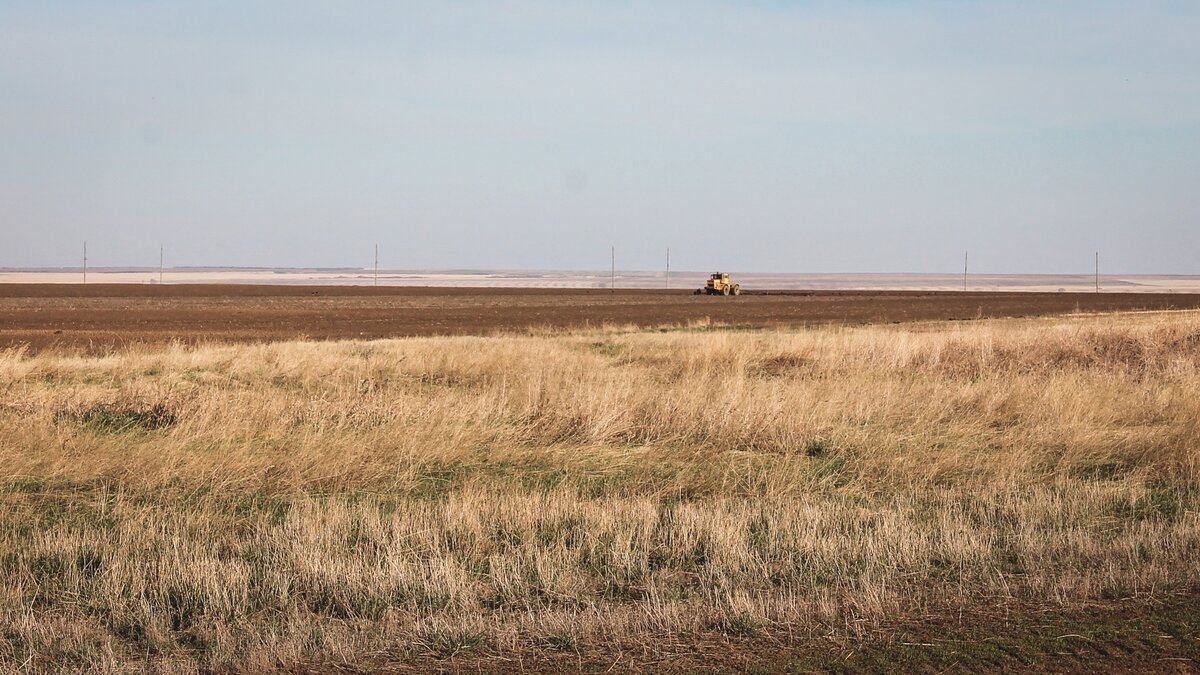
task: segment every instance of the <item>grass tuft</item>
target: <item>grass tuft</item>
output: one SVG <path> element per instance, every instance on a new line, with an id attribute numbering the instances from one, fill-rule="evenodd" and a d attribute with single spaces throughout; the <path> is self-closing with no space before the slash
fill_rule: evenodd
<path id="1" fill-rule="evenodd" d="M 736 637 L 753 637 L 759 635 L 762 629 L 761 622 L 749 613 L 739 613 L 728 616 L 720 621 L 719 621 L 716 627 L 723 634 Z"/>
<path id="2" fill-rule="evenodd" d="M 177 416 L 165 404 L 157 403 L 147 407 L 134 407 L 109 404 L 100 404 L 80 410 L 67 409 L 58 411 L 53 418 L 57 422 L 70 422 L 96 432 L 118 434 L 133 431 L 154 431 L 169 428 L 177 422 Z"/>

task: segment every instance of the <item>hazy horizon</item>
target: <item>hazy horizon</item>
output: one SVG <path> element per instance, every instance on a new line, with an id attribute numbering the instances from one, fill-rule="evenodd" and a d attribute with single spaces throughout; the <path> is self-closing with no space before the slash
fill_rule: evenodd
<path id="1" fill-rule="evenodd" d="M 553 274 L 595 274 L 608 276 L 610 268 L 456 267 L 386 267 L 382 265 L 378 269 L 379 273 L 452 274 L 492 274 L 515 273 Z M 362 266 L 347 265 L 337 266 L 289 266 L 180 264 L 163 266 L 165 271 L 214 271 L 328 272 L 349 271 L 369 273 L 375 269 L 370 265 Z M 770 271 L 723 268 L 724 271 L 765 276 L 900 276 L 961 278 L 964 270 L 932 272 L 906 270 L 890 271 L 855 270 L 825 271 Z M 969 277 L 1094 277 L 1094 270 L 1066 272 L 1056 271 L 1002 272 L 970 269 Z M 82 273 L 82 264 L 59 266 L 0 266 L 0 272 L 15 273 Z M 1200 273 L 1150 273 L 1100 269 L 1099 277 L 1200 277 Z M 159 270 L 158 264 L 126 265 L 94 265 L 89 263 L 87 271 L 101 273 L 126 271 L 151 272 Z M 664 269 L 622 267 L 618 265 L 615 270 L 618 275 L 664 275 Z M 669 274 L 710 274 L 713 268 L 679 268 L 672 266 Z"/>
<path id="2" fill-rule="evenodd" d="M 660 270 L 669 245 L 674 269 L 798 273 L 959 273 L 964 249 L 980 274 L 1089 274 L 1098 249 L 1104 274 L 1200 274 L 1200 204 L 1193 195 L 1200 173 L 1200 5 L 1185 2 L 937 3 L 724 2 L 629 4 L 530 1 L 494 4 L 361 2 L 153 3 L 83 1 L 51 6 L 19 0 L 0 6 L 0 268 L 77 267 L 87 239 L 90 267 L 156 267 L 161 242 L 170 267 L 368 268 L 377 242 L 386 269 L 606 270 L 613 244 L 622 270 Z"/>

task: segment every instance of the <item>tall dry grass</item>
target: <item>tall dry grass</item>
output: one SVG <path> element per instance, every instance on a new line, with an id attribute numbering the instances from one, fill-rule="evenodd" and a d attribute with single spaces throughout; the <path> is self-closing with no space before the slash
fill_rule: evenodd
<path id="1" fill-rule="evenodd" d="M 0 668 L 22 670 L 233 667 L 250 670 L 340 659 L 369 664 L 471 650 L 578 649 L 718 631 L 728 634 L 861 634 L 885 623 L 966 609 L 1049 607 L 1190 591 L 1200 569 L 1200 315 L 1181 313 L 765 332 L 696 329 L 660 332 L 604 331 L 566 335 L 133 349 L 104 357 L 0 352 L 0 475 L 4 476 L 0 546 Z"/>

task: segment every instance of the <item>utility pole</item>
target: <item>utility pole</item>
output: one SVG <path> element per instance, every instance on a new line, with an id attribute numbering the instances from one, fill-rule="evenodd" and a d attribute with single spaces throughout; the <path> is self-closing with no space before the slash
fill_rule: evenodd
<path id="1" fill-rule="evenodd" d="M 374 274 L 374 285 L 378 287 L 378 244 L 375 244 Z"/>
<path id="2" fill-rule="evenodd" d="M 87 282 L 87 244 L 86 239 L 83 244 L 83 283 L 86 284 Z"/>
<path id="3" fill-rule="evenodd" d="M 964 251 L 964 261 L 963 284 L 963 291 L 967 291 L 968 269 L 969 251 Z"/>
<path id="4" fill-rule="evenodd" d="M 611 257 L 610 284 L 610 292 L 615 294 L 615 246 L 611 246 Z"/>
<path id="5" fill-rule="evenodd" d="M 670 250 L 667 246 L 666 253 L 666 277 L 665 286 L 669 291 L 670 285 Z"/>
<path id="6" fill-rule="evenodd" d="M 158 281 L 160 286 L 163 282 L 163 268 L 164 250 L 164 246 L 160 242 L 160 255 L 159 276 Z"/>
<path id="7" fill-rule="evenodd" d="M 1099 294 L 1099 255 L 1098 250 L 1095 254 L 1095 292 Z"/>

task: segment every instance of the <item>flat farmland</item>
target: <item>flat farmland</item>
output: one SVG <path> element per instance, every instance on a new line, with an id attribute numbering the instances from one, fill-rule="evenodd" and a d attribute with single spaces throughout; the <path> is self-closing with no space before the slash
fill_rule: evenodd
<path id="1" fill-rule="evenodd" d="M 738 298 L 696 296 L 687 291 L 564 289 L 532 289 L 242 285 L 0 284 L 0 348 L 26 346 L 35 353 L 52 347 L 100 352 L 140 343 L 189 342 L 259 342 L 303 338 L 325 340 L 450 335 L 483 335 L 534 330 L 572 330 L 605 326 L 727 325 L 745 327 L 776 327 L 815 324 L 857 324 L 1032 316 L 1057 314 L 1200 308 L 1200 294 L 875 291 L 751 291 Z"/>
<path id="2" fill-rule="evenodd" d="M 0 672 L 601 672 L 979 672 L 1188 672 L 1200 659 L 1200 322 L 1200 295 L 792 291 L 710 299 L 681 291 L 169 285 L 0 285 L 0 578 Z"/>

